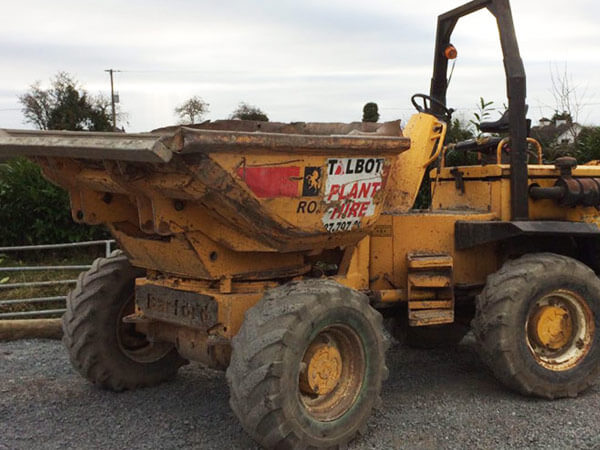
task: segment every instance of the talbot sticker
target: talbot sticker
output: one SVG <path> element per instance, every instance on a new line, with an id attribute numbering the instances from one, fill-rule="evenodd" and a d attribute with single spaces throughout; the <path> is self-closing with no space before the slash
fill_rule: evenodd
<path id="1" fill-rule="evenodd" d="M 374 200 L 376 194 L 383 186 L 384 158 L 344 158 L 342 159 L 327 159 L 327 178 L 324 189 L 323 200 L 328 206 L 322 219 L 325 229 L 330 232 L 347 231 L 361 226 L 362 218 L 374 215 L 376 206 Z"/>

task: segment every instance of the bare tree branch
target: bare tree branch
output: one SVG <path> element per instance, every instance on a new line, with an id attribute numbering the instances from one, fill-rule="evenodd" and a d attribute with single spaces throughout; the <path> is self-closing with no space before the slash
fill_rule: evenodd
<path id="1" fill-rule="evenodd" d="M 180 123 L 185 124 L 192 124 L 196 123 L 196 121 L 201 119 L 205 114 L 209 112 L 209 104 L 204 101 L 200 96 L 194 96 L 179 106 L 175 108 L 175 114 L 180 118 Z"/>
<path id="2" fill-rule="evenodd" d="M 569 73 L 566 62 L 560 72 L 558 67 L 552 65 L 550 73 L 552 86 L 551 90 L 554 100 L 555 118 L 564 118 L 569 126 L 569 132 L 575 141 L 579 131 L 578 123 L 583 106 L 582 99 L 586 97 L 587 93 L 587 88 L 581 90 L 579 86 L 574 83 L 572 78 Z"/>

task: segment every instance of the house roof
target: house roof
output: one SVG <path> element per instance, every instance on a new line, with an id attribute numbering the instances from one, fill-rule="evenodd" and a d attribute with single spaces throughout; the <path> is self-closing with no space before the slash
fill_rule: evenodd
<path id="1" fill-rule="evenodd" d="M 531 128 L 530 136 L 534 138 L 542 143 L 548 144 L 553 142 L 561 135 L 570 129 L 571 126 L 568 124 L 562 124 L 558 126 L 551 124 L 553 125 L 542 126 L 544 127 L 535 126 Z"/>
<path id="2" fill-rule="evenodd" d="M 583 127 L 577 123 L 562 123 L 558 126 L 554 123 L 544 126 L 533 126 L 530 131 L 530 136 L 540 141 L 544 146 L 554 142 L 562 135 L 571 130 L 577 136 Z"/>

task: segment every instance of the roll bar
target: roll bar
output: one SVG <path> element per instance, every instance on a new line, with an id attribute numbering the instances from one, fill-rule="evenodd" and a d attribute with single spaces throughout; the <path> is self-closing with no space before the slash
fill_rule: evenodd
<path id="1" fill-rule="evenodd" d="M 507 93 L 509 109 L 509 129 L 511 145 L 510 172 L 511 198 L 511 212 L 512 220 L 525 220 L 529 219 L 528 210 L 527 143 L 527 129 L 525 99 L 526 95 L 526 76 L 519 50 L 512 17 L 509 0 L 474 0 L 439 16 L 437 26 L 433 73 L 429 95 L 445 105 L 446 101 L 448 60 L 444 54 L 444 50 L 450 42 L 450 38 L 457 22 L 462 17 L 482 9 L 486 8 L 496 17 L 504 60 L 504 65 L 507 82 Z"/>

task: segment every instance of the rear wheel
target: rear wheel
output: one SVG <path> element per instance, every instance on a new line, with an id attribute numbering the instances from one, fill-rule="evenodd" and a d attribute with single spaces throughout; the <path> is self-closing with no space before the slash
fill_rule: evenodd
<path id="1" fill-rule="evenodd" d="M 103 387 L 118 391 L 157 384 L 174 376 L 180 366 L 185 363 L 171 344 L 149 342 L 143 334 L 137 332 L 133 324 L 123 323 L 122 318 L 134 312 L 134 286 L 135 278 L 144 275 L 144 271 L 131 266 L 126 256 L 117 250 L 108 258 L 101 258 L 96 260 L 89 271 L 81 274 L 76 287 L 67 297 L 67 310 L 62 319 L 63 329 L 63 342 L 68 351 L 72 365 L 79 373 L 93 383 Z"/>
<path id="2" fill-rule="evenodd" d="M 574 259 L 550 253 L 528 255 L 507 263 L 496 273 L 489 276 L 486 286 L 477 301 L 477 313 L 473 325 L 483 359 L 503 383 L 520 392 L 550 398 L 575 396 L 596 382 L 600 373 L 600 281 L 591 269 Z"/>
<path id="3" fill-rule="evenodd" d="M 232 355 L 227 377 L 230 389 L 230 405 L 247 432 L 258 442 L 268 448 L 294 448 L 298 447 L 335 448 L 348 442 L 360 431 L 365 429 L 372 410 L 378 403 L 382 380 L 388 377 L 384 359 L 385 349 L 381 315 L 370 307 L 366 296 L 329 280 L 313 280 L 293 283 L 268 291 L 261 301 L 247 312 L 245 320 L 237 336 L 232 340 Z"/>

